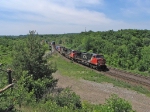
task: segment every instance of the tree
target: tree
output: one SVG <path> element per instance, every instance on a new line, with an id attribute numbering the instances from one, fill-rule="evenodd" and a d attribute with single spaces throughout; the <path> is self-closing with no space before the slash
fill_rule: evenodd
<path id="1" fill-rule="evenodd" d="M 46 91 L 53 88 L 56 84 L 57 80 L 53 79 L 52 74 L 52 73 L 56 71 L 56 67 L 50 64 L 48 64 L 46 59 L 43 59 L 43 55 L 45 54 L 45 50 L 43 46 L 39 43 L 41 42 L 39 37 L 38 34 L 35 34 L 35 31 L 30 31 L 30 33 L 22 42 L 18 43 L 15 47 L 16 52 L 13 54 L 14 60 L 13 62 L 14 74 L 17 80 L 20 80 L 24 74 L 25 72 L 25 79 L 22 79 L 22 83 L 27 90 L 29 92 L 34 91 L 35 96 L 37 99 L 42 98 L 43 94 L 45 94 Z"/>

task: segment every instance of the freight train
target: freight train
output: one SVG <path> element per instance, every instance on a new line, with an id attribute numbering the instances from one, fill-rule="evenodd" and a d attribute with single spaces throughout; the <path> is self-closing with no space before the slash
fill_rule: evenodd
<path id="1" fill-rule="evenodd" d="M 78 51 L 66 48 L 67 47 L 60 46 L 56 46 L 56 50 L 62 55 L 71 60 L 78 63 L 85 65 L 94 69 L 96 69 L 100 71 L 108 71 L 108 69 L 106 65 L 106 61 L 103 55 L 94 53 L 90 53 Z"/>

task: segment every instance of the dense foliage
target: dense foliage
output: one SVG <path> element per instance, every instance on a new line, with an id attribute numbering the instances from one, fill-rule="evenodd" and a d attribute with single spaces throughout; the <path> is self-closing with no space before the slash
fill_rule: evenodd
<path id="1" fill-rule="evenodd" d="M 6 36 L 7 37 L 3 36 L 5 37 L 0 37 L 0 63 L 3 63 L 3 65 L 8 65 L 12 60 L 11 55 L 11 51 L 14 49 L 12 49 L 14 45 L 13 41 L 15 41 L 15 39 L 13 38 L 8 37 Z"/>
<path id="2" fill-rule="evenodd" d="M 115 95 L 112 95 L 109 99 L 108 98 L 106 102 L 103 106 L 102 104 L 102 112 L 133 112 L 132 107 L 129 102 L 122 99 Z"/>

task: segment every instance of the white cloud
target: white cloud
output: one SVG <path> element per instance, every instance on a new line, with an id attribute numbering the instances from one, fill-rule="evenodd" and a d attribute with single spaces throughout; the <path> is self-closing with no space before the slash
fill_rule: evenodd
<path id="1" fill-rule="evenodd" d="M 134 28 L 134 25 L 131 25 L 126 23 L 122 21 L 116 21 L 109 18 L 103 13 L 95 11 L 92 11 L 86 8 L 86 6 L 97 6 L 97 5 L 101 6 L 105 3 L 104 2 L 103 0 L 81 0 L 83 1 L 77 0 L 25 0 L 27 1 L 19 0 L 1 0 L 0 6 L 0 10 L 2 10 L 7 13 L 2 13 L 0 19 L 0 27 L 4 29 L 0 29 L 0 35 L 5 34 L 27 34 L 29 30 L 37 30 L 37 32 L 42 33 L 64 33 L 79 32 L 84 31 L 85 27 L 89 30 L 97 31 L 114 29 L 115 30 L 125 28 Z M 7 11 L 12 12 L 14 13 L 8 15 Z M 2 20 L 1 17 L 7 18 L 6 20 Z M 83 8 L 78 8 L 76 7 L 80 7 L 83 6 Z"/>
<path id="2" fill-rule="evenodd" d="M 88 19 L 91 15 L 91 17 L 95 17 L 96 13 L 95 12 L 93 13 L 87 10 L 78 10 L 74 8 L 66 7 L 63 6 L 59 4 L 60 5 L 53 3 L 55 2 L 50 2 L 47 0 L 42 0 L 44 1 L 38 0 L 26 0 L 26 2 L 25 2 L 18 0 L 9 0 L 5 1 L 3 0 L 2 4 L 0 6 L 8 10 L 13 10 L 15 12 L 20 12 L 22 13 L 18 13 L 17 18 L 15 14 L 12 18 L 25 19 L 34 19 L 36 20 L 42 17 L 43 17 L 44 22 L 46 19 L 59 20 L 67 21 L 68 23 L 68 19 L 70 19 L 69 21 L 74 18 L 84 19 Z M 82 3 L 93 3 L 91 4 L 99 2 L 98 0 L 91 0 L 83 0 Z M 34 16 L 33 13 L 39 15 L 39 18 L 37 18 L 37 15 L 35 18 L 31 18 Z M 97 14 L 102 16 L 102 14 L 101 13 L 97 13 Z M 23 13 L 21 12 L 26 12 L 28 13 Z M 56 0 L 57 2 L 59 1 L 57 0 Z M 88 18 L 83 18 L 86 17 Z M 76 19 L 75 21 L 77 21 Z"/>
<path id="3" fill-rule="evenodd" d="M 14 26 L 16 25 L 16 30 L 17 30 L 24 25 L 24 27 L 28 28 L 28 26 L 33 27 L 38 29 L 43 28 L 45 24 L 45 28 L 49 28 L 52 26 L 58 29 L 58 26 L 60 26 L 59 30 L 64 29 L 62 30 L 66 29 L 66 32 L 70 30 L 72 25 L 72 27 L 74 27 L 82 29 L 86 26 L 90 26 L 91 25 L 93 26 L 98 24 L 111 22 L 111 20 L 106 17 L 105 16 L 103 13 L 91 11 L 84 8 L 85 9 L 76 9 L 77 4 L 83 5 L 86 4 L 90 5 L 101 4 L 101 1 L 103 0 L 82 0 L 84 1 L 77 0 L 74 2 L 69 1 L 71 0 L 61 0 L 63 1 L 58 0 L 54 1 L 42 0 L 28 0 L 24 1 L 16 0 L 2 0 L 0 7 L 7 12 L 8 11 L 14 11 L 12 12 L 16 14 L 9 14 L 11 15 L 4 14 L 5 17 L 15 20 L 15 22 L 8 22 L 4 24 L 10 23 L 9 29 L 10 28 L 12 28 L 10 26 Z M 62 6 L 65 4 L 66 5 L 70 4 L 75 5 L 72 7 L 66 7 Z M 77 31 L 80 31 L 76 29 L 75 31 L 79 32 Z M 65 32 L 63 31 L 57 31 L 60 32 Z M 23 20 L 24 24 L 20 22 L 22 22 Z M 55 24 L 56 26 L 56 27 L 54 26 Z"/>

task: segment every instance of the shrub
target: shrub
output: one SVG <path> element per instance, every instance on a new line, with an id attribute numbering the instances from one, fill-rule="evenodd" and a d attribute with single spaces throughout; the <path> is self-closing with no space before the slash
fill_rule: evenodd
<path id="1" fill-rule="evenodd" d="M 102 107 L 102 112 L 136 112 L 132 110 L 132 108 L 131 104 L 127 101 L 121 98 L 120 98 L 116 95 L 111 95 L 111 97 L 110 98 L 106 100 L 106 102 Z"/>
<path id="2" fill-rule="evenodd" d="M 54 95 L 54 97 L 52 98 L 54 102 L 55 100 L 56 104 L 62 107 L 66 107 L 65 106 L 69 108 L 77 109 L 78 107 L 78 109 L 81 108 L 81 104 L 80 97 L 70 90 L 70 88 L 67 88 L 63 90 L 59 93 Z"/>

